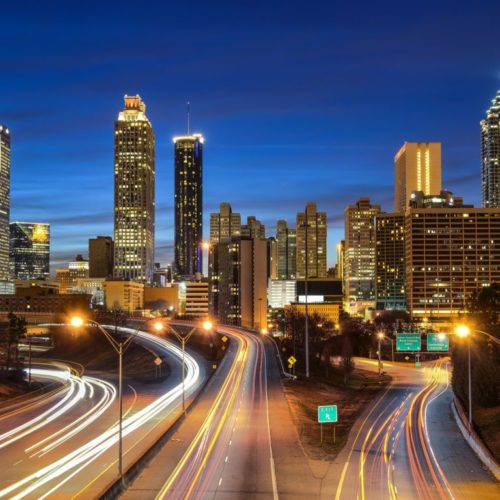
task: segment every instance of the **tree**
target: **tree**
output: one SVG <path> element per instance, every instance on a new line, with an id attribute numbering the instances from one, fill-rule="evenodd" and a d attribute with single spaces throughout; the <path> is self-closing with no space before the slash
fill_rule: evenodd
<path id="1" fill-rule="evenodd" d="M 8 318 L 8 326 L 6 330 L 5 340 L 6 346 L 6 366 L 7 374 L 9 375 L 12 362 L 12 355 L 14 352 L 14 365 L 17 367 L 19 363 L 19 340 L 26 332 L 26 322 L 24 318 L 20 318 L 13 313 L 9 313 Z"/>
<path id="2" fill-rule="evenodd" d="M 349 382 L 350 376 L 353 370 L 354 370 L 353 353 L 352 345 L 350 340 L 349 335 L 344 335 L 342 348 L 341 363 L 341 368 L 344 378 L 344 384 L 347 386 Z"/>

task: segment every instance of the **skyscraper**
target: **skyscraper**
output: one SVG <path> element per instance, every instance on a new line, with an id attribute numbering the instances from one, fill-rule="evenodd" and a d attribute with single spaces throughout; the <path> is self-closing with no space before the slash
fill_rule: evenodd
<path id="1" fill-rule="evenodd" d="M 481 159 L 482 171 L 482 205 L 486 208 L 500 208 L 500 89 L 492 101 L 490 108 L 486 111 L 486 115 L 485 119 L 481 121 L 481 150 L 482 155 Z"/>
<path id="2" fill-rule="evenodd" d="M 406 306 L 405 295 L 405 223 L 404 212 L 399 213 L 384 213 L 376 215 L 375 220 L 376 242 L 376 279 L 375 283 L 376 309 L 400 310 L 404 310 Z"/>
<path id="3" fill-rule="evenodd" d="M 265 238 L 265 225 L 259 220 L 254 216 L 247 216 L 247 224 L 241 226 L 241 236 L 245 238 Z"/>
<path id="4" fill-rule="evenodd" d="M 304 212 L 297 213 L 296 224 L 296 233 L 297 237 L 296 242 L 296 269 L 297 279 L 304 279 L 306 276 L 306 266 L 307 268 L 307 278 L 322 278 L 327 276 L 327 217 L 326 212 L 317 212 L 317 208 L 315 203 L 308 203 Z"/>
<path id="5" fill-rule="evenodd" d="M 395 179 L 394 212 L 404 212 L 408 207 L 410 196 L 413 191 L 422 191 L 427 195 L 441 192 L 441 143 L 417 142 L 419 143 L 405 142 L 398 152 L 395 157 Z"/>
<path id="6" fill-rule="evenodd" d="M 154 267 L 155 213 L 155 138 L 152 126 L 146 115 L 146 105 L 138 95 L 133 97 L 125 96 L 125 108 L 119 112 L 115 127 L 115 165 L 114 170 L 115 184 L 114 219 L 115 264 L 114 275 L 123 278 L 148 283 L 152 281 Z"/>
<path id="7" fill-rule="evenodd" d="M 286 220 L 278 220 L 277 223 L 276 235 L 277 249 L 277 257 L 278 261 L 277 266 L 277 279 L 282 280 L 294 280 L 296 277 L 296 230 L 288 228 Z"/>
<path id="8" fill-rule="evenodd" d="M 113 275 L 114 259 L 114 246 L 112 238 L 109 236 L 96 236 L 98 237 L 89 239 L 89 278 L 105 278 Z"/>
<path id="9" fill-rule="evenodd" d="M 202 252 L 201 248 L 203 229 L 202 171 L 203 167 L 203 147 L 204 139 L 201 134 L 188 135 L 174 138 L 175 162 L 175 258 L 176 275 L 181 276 L 193 276 L 198 272 L 202 272 Z"/>
<path id="10" fill-rule="evenodd" d="M 345 208 L 345 243 L 344 266 L 344 278 L 345 308 L 354 313 L 368 306 L 373 306 L 375 298 L 375 249 L 376 245 L 374 217 L 380 212 L 380 205 L 372 205 L 369 198 L 359 198 L 356 203 Z"/>
<path id="11" fill-rule="evenodd" d="M 219 213 L 210 213 L 210 243 L 214 245 L 222 241 L 229 239 L 233 237 L 237 237 L 241 235 L 241 217 L 239 213 L 233 213 L 231 205 L 228 203 L 221 203 Z"/>
<path id="12" fill-rule="evenodd" d="M 0 124 L 0 281 L 9 281 L 9 230 L 10 208 L 10 130 L 6 127 Z"/>
<path id="13" fill-rule="evenodd" d="M 22 280 L 45 278 L 49 278 L 50 254 L 50 225 L 46 223 L 18 222 L 12 222 L 10 225 L 10 257 L 11 273 L 14 278 Z"/>

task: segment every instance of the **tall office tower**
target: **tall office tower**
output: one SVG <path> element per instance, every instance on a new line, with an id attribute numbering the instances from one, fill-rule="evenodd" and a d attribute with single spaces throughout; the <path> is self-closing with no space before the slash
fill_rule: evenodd
<path id="1" fill-rule="evenodd" d="M 219 243 L 213 249 L 213 259 L 214 265 L 211 270 L 209 294 L 210 308 L 211 315 L 221 323 L 241 326 L 260 330 L 267 326 L 267 240 L 257 238 L 232 238 L 231 240 Z"/>
<path id="2" fill-rule="evenodd" d="M 201 134 L 190 135 L 188 130 L 188 135 L 174 138 L 175 160 L 175 263 L 177 276 L 193 277 L 197 272 L 202 272 L 202 251 L 201 247 L 203 230 L 202 176 L 203 162 L 203 147 L 204 139 Z"/>
<path id="3" fill-rule="evenodd" d="M 239 213 L 233 213 L 230 203 L 221 203 L 219 213 L 210 213 L 210 242 L 212 246 L 222 241 L 233 237 L 237 237 L 241 235 L 241 217 Z"/>
<path id="4" fill-rule="evenodd" d="M 277 223 L 276 237 L 277 247 L 277 257 L 278 261 L 277 266 L 277 275 L 279 280 L 294 280 L 296 277 L 296 230 L 288 228 L 286 220 L 278 220 Z"/>
<path id="5" fill-rule="evenodd" d="M 146 105 L 138 95 L 133 97 L 125 96 L 125 108 L 119 112 L 115 127 L 115 163 L 114 238 L 114 275 L 126 279 L 148 283 L 152 281 L 154 266 L 155 220 L 155 138 L 152 126 L 146 115 Z"/>
<path id="6" fill-rule="evenodd" d="M 483 287 L 500 282 L 500 208 L 476 208 L 464 205 L 462 199 L 447 192 L 442 192 L 438 195 L 426 196 L 422 193 L 416 193 L 410 208 L 405 214 L 405 242 L 406 290 L 407 308 L 414 321 L 421 321 L 425 318 L 429 324 L 440 324 L 449 325 L 465 312 L 472 295 Z"/>
<path id="7" fill-rule="evenodd" d="M 356 204 L 345 208 L 345 242 L 344 277 L 345 309 L 352 313 L 356 313 L 363 309 L 374 305 L 375 293 L 375 249 L 376 245 L 375 234 L 375 224 L 374 219 L 381 209 L 380 205 L 372 205 L 369 198 L 359 198 Z"/>
<path id="8" fill-rule="evenodd" d="M 265 238 L 265 225 L 259 220 L 254 216 L 247 216 L 247 224 L 241 226 L 241 236 L 245 238 Z"/>
<path id="9" fill-rule="evenodd" d="M 417 142 L 419 143 L 405 142 L 398 152 L 395 157 L 395 197 L 394 212 L 404 212 L 408 207 L 410 196 L 413 191 L 422 191 L 427 195 L 440 192 L 442 180 L 441 171 L 441 143 Z"/>
<path id="10" fill-rule="evenodd" d="M 89 278 L 104 278 L 113 276 L 114 258 L 114 246 L 112 238 L 109 236 L 96 236 L 98 237 L 89 239 L 88 247 L 89 255 Z"/>
<path id="11" fill-rule="evenodd" d="M 76 285 L 76 281 L 79 279 L 89 278 L 89 261 L 85 260 L 81 254 L 76 256 L 74 261 L 69 262 L 68 266 L 69 272 L 69 277 L 71 285 L 72 286 Z"/>
<path id="12" fill-rule="evenodd" d="M 16 222 L 10 223 L 10 259 L 11 273 L 14 278 L 24 280 L 43 278 L 49 278 L 50 256 L 50 225 L 46 223 Z"/>
<path id="13" fill-rule="evenodd" d="M 9 267 L 9 239 L 10 205 L 10 130 L 6 127 L 0 124 L 0 281 L 8 281 L 10 276 Z"/>
<path id="14" fill-rule="evenodd" d="M 306 266 L 307 268 L 307 278 L 322 278 L 327 276 L 327 217 L 326 212 L 317 212 L 316 203 L 308 203 L 305 208 L 305 211 L 297 213 L 296 222 L 296 275 L 297 279 L 302 279 L 306 278 Z"/>
<path id="15" fill-rule="evenodd" d="M 376 215 L 375 221 L 376 251 L 376 272 L 375 293 L 376 309 L 399 310 L 406 310 L 405 289 L 405 224 L 404 213 L 400 213 L 383 213 Z"/>
<path id="16" fill-rule="evenodd" d="M 490 108 L 486 111 L 486 115 L 485 119 L 481 121 L 481 135 L 482 163 L 482 205 L 486 208 L 500 208 L 500 89 L 492 102 Z"/>
<path id="17" fill-rule="evenodd" d="M 266 239 L 267 243 L 267 272 L 268 278 L 273 280 L 278 279 L 278 261 L 277 242 L 274 237 L 270 237 Z"/>

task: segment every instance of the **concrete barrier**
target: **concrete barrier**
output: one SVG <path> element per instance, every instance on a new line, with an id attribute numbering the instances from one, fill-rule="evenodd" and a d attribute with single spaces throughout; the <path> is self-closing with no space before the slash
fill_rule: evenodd
<path id="1" fill-rule="evenodd" d="M 470 447 L 489 471 L 493 474 L 497 481 L 500 481 L 500 467 L 473 429 L 469 433 L 469 425 L 462 407 L 455 395 L 451 404 L 451 408 L 456 422 L 464 438 Z"/>

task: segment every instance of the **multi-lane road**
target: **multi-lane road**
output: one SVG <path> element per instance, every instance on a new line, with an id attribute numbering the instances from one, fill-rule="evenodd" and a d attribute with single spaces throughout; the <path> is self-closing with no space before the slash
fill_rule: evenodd
<path id="1" fill-rule="evenodd" d="M 187 414 L 169 433 L 164 445 L 135 478 L 130 478 L 123 496 L 129 499 L 192 498 L 269 498 L 392 499 L 499 498 L 499 487 L 465 443 L 450 415 L 449 361 L 444 359 L 426 363 L 420 369 L 407 364 L 385 363 L 385 370 L 392 376 L 392 382 L 355 423 L 345 447 L 333 463 L 309 459 L 302 448 L 282 387 L 283 372 L 272 339 L 233 327 L 219 326 L 217 331 L 228 338 L 226 355 Z M 69 497 L 94 498 L 116 475 L 116 394 L 114 386 L 108 380 L 68 374 L 59 366 L 59 373 L 44 372 L 44 376 L 63 377 L 61 388 L 32 407 L 11 409 L 12 415 L 5 418 L 14 433 L 0 437 L 0 461 L 8 463 L 5 475 L 0 473 L 0 497 Z M 179 354 L 175 347 L 161 339 L 144 334 L 141 338 L 150 348 L 168 350 L 173 368 L 171 379 L 153 394 L 144 387 L 133 386 L 136 392 L 129 389 L 126 400 L 125 448 L 128 464 L 132 462 L 151 445 L 153 432 L 164 433 L 172 421 L 179 401 Z M 195 360 L 188 357 L 188 391 L 195 392 L 202 382 Z M 358 366 L 376 371 L 377 364 L 371 360 L 357 359 Z M 65 412 L 50 421 L 50 413 L 35 422 L 35 417 L 42 415 L 47 408 L 53 413 L 66 408 Z"/>
<path id="2" fill-rule="evenodd" d="M 92 498 L 96 497 L 117 478 L 118 413 L 115 380 L 83 374 L 59 362 L 46 365 L 36 364 L 32 376 L 60 382 L 60 387 L 34 401 L 1 409 L 0 460 L 2 467 L 0 474 L 0 498 Z M 142 385 L 129 380 L 125 380 L 123 436 L 124 463 L 125 469 L 132 464 L 158 439 L 177 415 L 181 394 L 180 373 L 182 354 L 179 348 L 167 340 L 136 330 L 122 329 L 124 333 L 135 335 L 138 343 L 166 358 L 172 369 L 172 376 L 163 383 Z M 188 354 L 186 358 L 186 390 L 188 394 L 198 389 L 204 381 L 204 372 L 197 361 Z"/>

